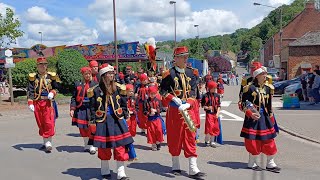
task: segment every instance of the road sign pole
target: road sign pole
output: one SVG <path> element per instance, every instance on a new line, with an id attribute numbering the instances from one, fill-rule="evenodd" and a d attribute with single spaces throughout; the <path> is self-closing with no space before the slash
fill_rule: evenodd
<path id="1" fill-rule="evenodd" d="M 12 77 L 11 68 L 8 68 L 9 78 L 9 87 L 10 85 L 9 89 L 10 93 L 11 105 L 14 105 L 14 102 L 13 89 Z"/>

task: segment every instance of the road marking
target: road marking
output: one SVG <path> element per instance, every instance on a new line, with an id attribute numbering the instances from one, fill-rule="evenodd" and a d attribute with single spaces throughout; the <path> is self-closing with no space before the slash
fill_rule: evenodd
<path id="1" fill-rule="evenodd" d="M 244 120 L 243 118 L 236 115 L 225 110 L 221 110 L 220 112 L 220 116 L 221 120 L 228 121 L 244 121 Z M 223 118 L 225 117 L 221 114 L 224 114 L 230 117 L 232 117 L 232 119 L 228 118 Z M 201 119 L 202 118 L 205 118 L 206 114 L 200 114 Z"/>
<path id="2" fill-rule="evenodd" d="M 276 101 L 274 102 L 272 102 L 272 107 L 276 108 L 283 107 L 283 106 L 282 102 Z"/>
<path id="3" fill-rule="evenodd" d="M 232 102 L 233 101 L 222 101 L 221 103 L 221 107 L 229 107 Z"/>

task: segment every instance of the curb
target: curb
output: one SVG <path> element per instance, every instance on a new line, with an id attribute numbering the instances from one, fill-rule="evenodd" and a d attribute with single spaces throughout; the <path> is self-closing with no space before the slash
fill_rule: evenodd
<path id="1" fill-rule="evenodd" d="M 293 131 L 284 127 L 279 124 L 278 125 L 279 129 L 284 132 L 291 135 L 305 140 L 313 143 L 320 144 L 320 141 L 312 138 L 310 137 L 308 137 Z"/>

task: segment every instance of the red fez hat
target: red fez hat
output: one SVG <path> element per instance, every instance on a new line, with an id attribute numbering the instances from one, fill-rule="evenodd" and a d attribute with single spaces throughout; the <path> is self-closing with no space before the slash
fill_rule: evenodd
<path id="1" fill-rule="evenodd" d="M 258 64 L 256 64 L 256 66 L 252 68 L 252 74 L 254 78 L 260 74 L 265 72 L 266 74 L 267 70 L 266 67 L 262 66 L 262 64 L 260 63 Z"/>
<path id="2" fill-rule="evenodd" d="M 217 87 L 217 83 L 213 81 L 209 81 L 207 85 L 208 89 L 218 88 Z"/>
<path id="3" fill-rule="evenodd" d="M 156 86 L 152 86 L 148 88 L 149 93 L 157 93 L 158 89 Z"/>
<path id="4" fill-rule="evenodd" d="M 130 90 L 133 89 L 133 85 L 131 84 L 127 84 L 126 86 L 126 90 Z"/>
<path id="5" fill-rule="evenodd" d="M 92 71 L 90 67 L 82 67 L 80 70 L 82 74 L 83 74 L 88 71 L 90 73 L 92 73 Z"/>
<path id="6" fill-rule="evenodd" d="M 100 69 L 102 69 L 108 66 L 108 63 L 106 63 L 102 64 L 99 68 Z"/>
<path id="7" fill-rule="evenodd" d="M 182 47 L 177 47 L 174 51 L 174 56 L 179 56 L 188 55 L 189 53 L 188 52 L 188 48 L 185 46 L 180 46 Z"/>
<path id="8" fill-rule="evenodd" d="M 144 81 L 148 79 L 148 76 L 145 74 L 141 74 L 139 78 L 141 82 Z"/>
<path id="9" fill-rule="evenodd" d="M 90 61 L 89 65 L 91 68 L 94 67 L 98 66 L 98 62 L 94 60 Z"/>
<path id="10" fill-rule="evenodd" d="M 37 64 L 48 64 L 48 62 L 45 57 L 39 57 L 37 60 Z"/>

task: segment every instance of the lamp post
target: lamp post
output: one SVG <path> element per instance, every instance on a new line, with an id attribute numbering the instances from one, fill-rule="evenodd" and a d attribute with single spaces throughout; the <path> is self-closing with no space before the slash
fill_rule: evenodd
<path id="1" fill-rule="evenodd" d="M 40 41 L 42 45 L 42 34 L 44 34 L 40 31 L 41 32 L 37 32 L 41 35 L 40 36 L 41 41 Z"/>
<path id="2" fill-rule="evenodd" d="M 197 34 L 196 39 L 198 39 L 198 43 L 197 50 L 200 58 L 200 44 L 199 31 L 199 25 L 198 26 L 197 24 L 193 26 L 197 28 Z"/>
<path id="3" fill-rule="evenodd" d="M 175 32 L 174 39 L 174 47 L 176 47 L 176 1 L 170 1 L 169 3 L 174 5 L 174 34 Z"/>
<path id="4" fill-rule="evenodd" d="M 115 4 L 115 0 L 113 0 L 113 10 L 114 26 L 114 42 L 115 54 L 115 58 L 116 68 L 117 66 L 116 72 L 119 73 L 118 68 L 119 70 L 118 61 L 118 57 L 117 46 L 117 42 L 116 27 L 116 13 Z"/>
<path id="5" fill-rule="evenodd" d="M 280 55 L 279 53 L 280 57 L 280 61 L 281 63 L 281 58 L 282 42 L 282 37 L 283 29 L 282 25 L 283 21 L 282 23 L 283 19 L 282 21 L 283 17 L 283 10 L 281 5 L 280 7 Z M 277 9 L 277 7 L 266 5 L 254 2 L 253 5 L 258 6 L 263 6 L 275 9 Z"/>

